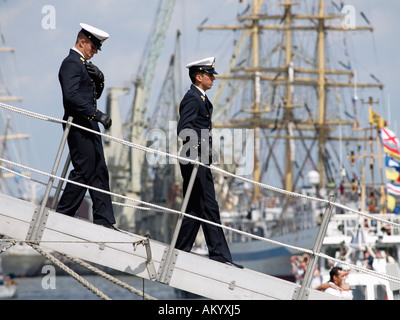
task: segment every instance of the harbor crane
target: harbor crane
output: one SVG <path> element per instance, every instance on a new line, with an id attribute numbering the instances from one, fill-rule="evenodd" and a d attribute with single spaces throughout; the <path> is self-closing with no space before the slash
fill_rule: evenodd
<path id="1" fill-rule="evenodd" d="M 110 88 L 108 92 L 107 111 L 113 120 L 113 125 L 110 129 L 110 134 L 119 138 L 123 138 L 141 145 L 145 144 L 144 134 L 148 124 L 148 118 L 149 102 L 155 73 L 173 11 L 176 0 L 160 0 L 148 42 L 145 48 L 143 56 L 136 79 L 133 81 L 134 87 L 134 97 L 132 105 L 128 115 L 129 123 L 123 123 L 118 101 L 119 95 L 130 93 L 130 88 L 122 87 Z M 136 199 L 140 199 L 141 197 L 143 179 L 142 176 L 142 170 L 145 154 L 137 150 L 132 150 L 108 141 L 104 147 L 106 159 L 110 172 L 111 189 Z M 121 209 L 116 208 L 116 216 L 118 225 L 129 230 L 134 230 L 136 226 L 135 216 L 131 208 L 121 207 Z"/>

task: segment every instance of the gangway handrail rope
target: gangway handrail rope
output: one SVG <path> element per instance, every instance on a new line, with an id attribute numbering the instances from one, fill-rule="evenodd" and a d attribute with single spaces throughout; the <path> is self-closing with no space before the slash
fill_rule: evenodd
<path id="1" fill-rule="evenodd" d="M 298 197 L 327 204 L 330 202 L 327 200 L 314 197 L 289 191 L 279 188 L 271 186 L 246 178 L 234 174 L 212 165 L 207 165 L 198 160 L 194 160 L 154 149 L 121 139 L 93 130 L 81 126 L 71 122 L 71 125 L 83 130 L 99 135 L 109 140 L 129 146 L 142 151 L 147 152 L 188 162 L 206 167 L 210 169 L 232 177 L 258 186 L 263 188 L 295 197 Z M 25 115 L 39 119 L 63 124 L 67 124 L 67 121 L 43 115 L 5 104 L 0 102 L 0 107 Z M 396 227 L 400 228 L 400 224 L 393 223 L 356 210 L 335 202 L 331 204 L 340 208 L 386 223 L 390 224 Z M 0 159 L 0 162 L 5 160 Z"/>
<path id="2" fill-rule="evenodd" d="M 233 174 L 227 171 L 212 165 L 207 165 L 198 160 L 194 160 L 165 152 L 147 147 L 131 142 L 111 136 L 101 132 L 84 127 L 74 123 L 69 123 L 73 126 L 91 133 L 99 135 L 106 139 L 140 150 L 145 152 L 152 153 L 158 155 L 172 158 L 183 161 L 192 163 L 194 165 L 199 165 L 224 174 L 258 186 L 267 189 L 278 192 L 295 197 L 300 197 L 308 199 L 322 202 L 326 204 L 328 203 L 328 200 L 320 199 L 305 195 L 300 194 L 264 184 L 256 181 Z M 46 116 L 19 108 L 5 104 L 0 102 L 0 107 L 25 115 L 34 117 L 38 119 L 49 121 L 62 124 L 67 124 L 67 121 L 51 117 Z"/>
<path id="3" fill-rule="evenodd" d="M 340 203 L 335 202 L 331 204 L 338 207 L 343 209 L 360 215 L 370 219 L 379 221 L 390 225 L 396 228 L 400 228 L 400 224 L 398 224 L 392 221 L 386 220 L 375 215 L 372 215 L 365 212 L 358 211 L 340 204 Z M 168 212 L 168 209 L 163 207 L 159 208 L 150 207 L 146 207 L 131 205 L 124 203 L 112 201 L 113 206 L 114 205 L 132 208 L 145 211 L 164 212 Z M 15 171 L 1 165 L 0 164 L 0 169 L 21 177 L 36 183 L 44 185 L 47 185 L 47 183 L 34 179 L 31 177 Z M 21 166 L 10 161 L 6 161 L 10 164 L 17 166 Z M 129 200 L 136 201 L 140 201 L 136 199 L 128 198 Z M 33 171 L 35 170 L 31 168 L 25 167 L 29 170 Z M 175 211 L 171 213 L 182 213 Z M 104 190 L 100 190 L 100 192 L 104 192 Z M 143 204 L 147 204 L 146 202 L 142 202 Z M 207 223 L 210 221 L 203 221 Z M 1 158 L 0 162 L 3 161 Z M 53 187 L 54 189 L 57 187 Z M 70 180 L 65 180 L 68 181 Z M 192 217 L 195 218 L 197 217 Z"/>
<path id="4" fill-rule="evenodd" d="M 165 211 L 178 214 L 183 214 L 198 220 L 202 222 L 209 223 L 221 227 L 223 227 L 232 231 L 243 232 L 239 230 L 208 221 L 201 218 L 195 217 L 189 214 L 176 210 L 157 205 L 140 200 L 114 193 L 113 192 L 100 189 L 77 182 L 68 180 L 67 178 L 63 178 L 58 176 L 35 169 L 29 167 L 24 165 L 13 162 L 9 160 L 0 158 L 0 162 L 8 163 L 8 164 L 19 167 L 23 169 L 31 171 L 45 176 L 67 182 L 96 191 L 108 194 L 113 196 L 140 203 L 162 211 Z M 328 200 L 322 200 L 323 201 L 346 210 L 363 215 L 372 219 L 375 219 L 380 221 L 391 225 L 397 228 L 400 228 L 400 224 L 387 220 L 381 219 L 366 213 L 361 212 L 345 206 L 339 203 L 335 202 L 328 202 Z M 0 164 L 0 168 L 4 168 L 13 173 L 22 177 L 29 178 L 22 174 L 7 168 Z M 311 197 L 307 196 L 309 198 L 317 200 L 321 200 L 321 199 Z"/>
<path id="5" fill-rule="evenodd" d="M 37 173 L 47 176 L 51 178 L 58 179 L 67 182 L 96 191 L 101 192 L 117 197 L 136 202 L 161 210 L 172 213 L 178 214 L 182 214 L 190 218 L 219 227 L 244 235 L 254 238 L 258 240 L 264 239 L 262 240 L 276 244 L 281 245 L 280 242 L 265 238 L 230 227 L 226 226 L 213 222 L 173 209 L 167 208 L 140 200 L 132 198 L 111 192 L 112 191 L 107 191 L 73 181 L 54 175 L 35 169 L 4 159 L 0 158 L 0 162 L 3 161 L 12 165 L 21 167 L 26 170 L 30 170 Z M 294 246 L 285 244 L 287 247 L 299 251 L 303 251 L 298 247 Z M 384 222 L 390 223 L 394 226 L 400 228 L 400 224 L 389 221 Z M 312 253 L 312 250 L 305 249 L 307 253 Z M 336 205 L 336 202 L 330 202 L 331 205 Z M 340 205 L 343 209 L 348 207 Z"/>
<path id="6" fill-rule="evenodd" d="M 44 182 L 25 175 L 21 173 L 15 171 L 9 168 L 5 167 L 0 164 L 0 169 L 12 174 L 20 177 L 35 183 L 45 186 L 49 183 Z M 114 201 L 112 201 L 112 204 L 120 206 L 124 206 L 127 207 L 141 210 L 146 211 L 164 212 L 167 210 L 161 209 L 157 209 L 132 205 L 130 205 Z M 10 164 L 13 164 L 14 166 L 18 166 L 18 164 L 10 162 Z M 52 189 L 56 189 L 57 187 L 52 185 Z M 30 170 L 33 171 L 33 169 Z"/>
<path id="7" fill-rule="evenodd" d="M 314 252 L 311 250 L 295 247 L 292 249 L 294 249 L 310 254 L 312 254 L 321 258 L 332 261 L 338 264 L 346 266 L 351 269 L 384 279 L 385 280 L 400 284 L 400 278 L 395 277 L 372 270 L 367 269 L 336 258 L 334 258 L 326 254 L 322 253 Z M 81 241 L 71 241 L 49 240 L 43 240 L 42 243 L 94 243 L 94 241 L 83 240 Z M 30 240 L 1 239 L 4 242 L 12 242 L 13 244 L 5 249 L 4 251 L 11 247 L 18 242 L 26 242 L 30 244 Z M 119 241 L 107 241 L 107 243 L 126 243 Z M 280 244 L 283 246 L 293 247 L 285 244 Z M 259 236 L 260 240 L 265 239 L 260 237 Z M 101 242 L 104 243 L 104 241 Z"/>
<path id="8" fill-rule="evenodd" d="M 308 195 L 300 194 L 264 184 L 250 179 L 239 176 L 212 165 L 207 165 L 197 160 L 190 159 L 158 150 L 153 149 L 146 147 L 93 130 L 81 126 L 71 122 L 71 125 L 81 129 L 101 136 L 107 139 L 142 151 L 173 158 L 194 164 L 200 165 L 221 173 L 258 186 L 262 188 L 278 192 L 295 197 L 305 198 L 306 199 L 336 206 L 343 209 L 389 224 L 400 229 L 400 224 L 385 220 L 356 210 L 345 206 L 339 203 L 313 197 Z M 140 200 L 131 198 L 100 189 L 89 186 L 47 173 L 4 159 L 0 158 L 0 162 L 11 164 L 49 177 L 78 185 L 96 191 L 105 193 L 125 199 L 141 203 L 163 211 L 184 215 L 191 218 L 235 232 L 254 238 L 254 239 L 269 242 L 275 245 L 282 246 L 306 253 L 311 254 L 343 264 L 346 264 L 341 260 L 336 259 L 321 253 L 314 252 L 308 249 L 282 243 L 255 235 L 223 225 L 199 218 L 183 212 L 156 205 Z M 39 119 L 64 124 L 68 122 L 51 117 L 46 116 L 2 103 L 0 101 L 0 107 L 25 115 Z M 380 276 L 392 278 L 392 281 L 400 283 L 399 279 L 377 273 Z M 359 267 L 349 264 L 355 269 L 364 269 Z M 21 176 L 27 178 L 23 174 L 15 173 Z M 4 168 L 1 164 L 0 168 Z"/>
<path id="9" fill-rule="evenodd" d="M 348 266 L 352 269 L 371 274 L 386 280 L 400 284 L 400 278 L 398 278 L 383 274 L 354 265 L 318 252 L 314 252 L 313 250 L 299 247 L 283 243 L 239 230 L 203 219 L 186 213 L 156 205 L 139 200 L 116 194 L 92 187 L 83 185 L 88 188 L 92 189 L 96 191 L 108 193 L 115 196 L 134 201 L 146 204 L 150 206 L 154 206 L 164 211 L 172 213 L 181 214 L 204 223 L 208 223 L 212 225 L 244 235 L 254 239 L 270 243 L 274 245 L 285 247 L 294 250 L 310 254 Z M 12 162 L 5 159 L 4 162 L 11 163 L 16 166 L 20 166 L 27 170 L 33 170 L 34 172 L 49 176 L 60 180 L 68 181 L 68 179 L 63 178 L 21 165 Z M 55 242 L 65 243 L 65 241 L 48 240 L 42 241 L 43 243 L 48 242 L 57 243 Z M 89 242 L 84 240 L 85 241 L 68 241 L 71 243 Z M 71 181 L 70 182 L 78 185 L 82 184 Z M 331 205 L 335 205 L 335 202 L 330 202 Z M 20 240 L 23 241 L 30 242 L 27 240 Z M 111 241 L 107 241 L 110 243 L 115 243 Z M 2 241 L 6 241 L 6 239 L 2 239 Z M 400 226 L 400 225 L 394 223 L 395 225 Z M 9 241 L 16 241 L 12 239 Z M 0 161 L 4 160 L 0 158 Z M 121 244 L 121 241 L 117 242 Z"/>

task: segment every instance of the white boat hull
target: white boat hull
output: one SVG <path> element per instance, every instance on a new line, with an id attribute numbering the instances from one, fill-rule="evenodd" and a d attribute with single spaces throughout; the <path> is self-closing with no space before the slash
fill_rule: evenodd
<path id="1" fill-rule="evenodd" d="M 11 284 L 13 285 L 2 284 L 4 285 L 0 285 L 0 299 L 10 299 L 16 296 L 17 292 L 17 285 Z"/>

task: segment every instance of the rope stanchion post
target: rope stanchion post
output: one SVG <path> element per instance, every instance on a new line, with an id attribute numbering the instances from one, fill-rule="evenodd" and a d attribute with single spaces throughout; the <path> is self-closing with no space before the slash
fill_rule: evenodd
<path id="1" fill-rule="evenodd" d="M 53 167 L 51 174 L 53 175 L 49 179 L 47 186 L 41 205 L 39 209 L 34 215 L 27 235 L 26 240 L 40 241 L 47 219 L 48 214 L 44 212 L 53 184 L 54 180 L 54 176 L 56 173 L 62 156 L 73 119 L 73 117 L 69 117 L 66 125 Z"/>
<path id="2" fill-rule="evenodd" d="M 178 160 L 185 160 L 195 165 L 206 166 L 212 170 L 233 178 L 256 185 L 263 188 L 271 191 L 302 198 L 311 201 L 317 201 L 321 203 L 326 203 L 331 210 L 335 207 L 378 221 L 389 224 L 391 227 L 400 229 L 400 224 L 393 221 L 389 221 L 375 215 L 371 215 L 365 212 L 361 212 L 338 203 L 328 202 L 328 200 L 316 198 L 308 195 L 299 194 L 260 183 L 244 177 L 239 176 L 212 165 L 208 166 L 195 160 L 187 159 L 158 150 L 153 149 L 107 135 L 103 133 L 91 130 L 73 123 L 42 115 L 4 104 L 0 102 L 0 108 L 4 108 L 30 117 L 59 124 L 67 124 L 83 130 L 97 134 L 110 140 L 138 150 L 172 158 Z M 316 257 L 338 262 L 340 261 L 319 252 L 290 245 L 242 231 L 223 225 L 217 225 L 220 227 L 249 237 L 253 239 L 264 241 L 277 245 L 304 252 Z M 1 159 L 0 168 L 29 180 L 34 182 L 34 180 L 17 172 L 5 167 L 4 163 L 26 169 L 49 177 L 52 179 L 59 179 L 63 181 L 81 185 L 75 182 L 71 182 L 66 179 L 18 164 L 5 159 Z M 183 220 L 183 216 L 188 215 L 183 211 L 178 211 L 124 196 L 101 190 L 88 186 L 83 186 L 96 191 L 108 193 L 117 197 L 140 203 L 164 212 L 178 214 Z M 395 278 L 351 265 L 351 268 L 362 272 L 371 273 L 375 276 L 383 278 L 396 283 L 400 283 L 400 279 Z M 192 216 L 191 218 L 196 219 L 204 223 L 215 224 L 209 221 L 205 221 L 201 218 Z M 174 252 L 175 242 L 173 241 L 170 250 L 172 258 Z M 27 237 L 25 241 L 32 245 L 32 241 Z M 180 226 L 175 231 L 179 233 Z M 37 212 L 33 218 L 37 217 Z M 33 219 L 31 224 L 33 226 Z"/>
<path id="3" fill-rule="evenodd" d="M 54 195 L 53 200 L 51 206 L 52 209 L 55 209 L 58 201 L 59 195 L 60 195 L 63 183 L 63 180 L 60 180 L 57 186 L 56 191 Z M 69 152 L 62 172 L 61 175 L 62 178 L 65 178 L 66 175 L 70 164 L 71 162 L 71 157 Z"/>
<path id="4" fill-rule="evenodd" d="M 300 288 L 293 296 L 293 300 L 306 300 L 308 295 L 307 290 L 311 283 L 314 272 L 316 267 L 317 259 L 317 255 L 321 250 L 323 241 L 325 237 L 328 226 L 333 208 L 332 204 L 335 200 L 335 196 L 331 194 L 329 197 L 329 201 L 324 213 L 323 217 L 316 239 L 313 250 L 313 254 L 310 256 L 310 260 L 308 264 L 304 279 Z"/>
<path id="5" fill-rule="evenodd" d="M 199 164 L 196 163 L 193 168 L 184 199 L 182 205 L 181 209 L 181 213 L 178 218 L 177 222 L 172 238 L 170 245 L 166 254 L 165 260 L 163 262 L 160 266 L 161 274 L 158 279 L 160 282 L 167 283 L 168 279 L 167 280 L 168 273 L 171 268 L 173 260 L 172 258 L 174 253 L 175 247 L 177 240 L 181 227 L 185 212 L 188 204 L 199 167 Z"/>

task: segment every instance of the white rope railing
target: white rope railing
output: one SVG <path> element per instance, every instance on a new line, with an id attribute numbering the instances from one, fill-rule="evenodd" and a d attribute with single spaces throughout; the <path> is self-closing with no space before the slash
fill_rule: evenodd
<path id="1" fill-rule="evenodd" d="M 207 165 L 199 161 L 183 157 L 147 147 L 108 135 L 104 133 L 89 129 L 71 122 L 72 126 L 94 134 L 99 135 L 108 140 L 113 141 L 138 150 L 148 153 L 152 153 L 159 156 L 168 157 L 180 161 L 189 162 L 195 165 L 199 165 L 232 177 L 268 190 L 278 192 L 295 197 L 299 197 L 311 200 L 322 202 L 327 204 L 328 200 L 316 198 L 306 195 L 300 194 L 264 184 L 256 181 L 233 174 L 227 171 L 212 165 Z M 21 108 L 13 107 L 3 103 L 0 103 L 0 107 L 28 116 L 31 116 L 39 119 L 63 124 L 67 124 L 67 121 L 54 118 L 27 111 Z"/>
<path id="2" fill-rule="evenodd" d="M 224 229 L 230 231 L 258 240 L 265 241 L 275 245 L 281 246 L 298 251 L 303 251 L 307 253 L 312 253 L 312 251 L 295 246 L 286 244 L 273 240 L 269 239 L 256 235 L 240 230 L 224 225 L 213 222 L 191 215 L 187 213 L 157 205 L 140 200 L 114 193 L 76 182 L 54 175 L 35 169 L 22 165 L 16 163 L 5 159 L 0 158 L 0 162 L 3 161 L 11 165 L 19 167 L 25 170 L 29 170 L 33 172 L 47 176 L 54 179 L 57 179 L 96 191 L 105 193 L 111 196 L 118 197 L 125 200 L 136 202 L 149 207 L 154 208 L 160 211 L 177 214 L 181 214 L 188 217 L 199 221 L 203 223 L 207 223 Z M 395 223 L 393 222 L 387 221 L 387 223 L 391 223 L 396 227 L 400 228 L 400 224 Z M 335 205 L 338 203 L 330 202 L 331 205 Z M 341 206 L 342 208 L 347 209 L 347 206 Z M 16 171 L 15 174 L 19 174 Z"/>
<path id="3" fill-rule="evenodd" d="M 48 177 L 70 183 L 96 191 L 105 193 L 122 199 L 139 203 L 148 207 L 139 209 L 150 210 L 155 210 L 168 213 L 181 214 L 190 218 L 206 223 L 258 240 L 268 242 L 273 245 L 282 246 L 297 251 L 315 255 L 319 257 L 347 265 L 352 269 L 372 274 L 400 284 L 400 279 L 384 274 L 362 268 L 311 250 L 291 245 L 286 244 L 259 236 L 227 226 L 216 223 L 176 210 L 167 208 L 140 200 L 103 190 L 89 186 L 47 173 L 4 159 L 0 159 L 0 163 L 4 163 L 37 173 Z M 248 179 L 211 165 L 207 165 L 199 161 L 182 157 L 158 150 L 153 149 L 131 142 L 116 138 L 112 136 L 71 123 L 71 125 L 83 130 L 99 135 L 106 139 L 144 152 L 175 159 L 206 167 L 227 176 L 255 185 L 259 187 L 289 196 L 296 197 L 331 205 L 390 225 L 396 228 L 400 228 L 400 224 L 371 215 L 365 212 L 361 212 L 336 202 L 330 202 L 327 200 L 314 197 L 285 190 Z M 0 103 L 0 107 L 28 116 L 38 119 L 63 124 L 68 122 L 28 111 L 15 107 Z M 26 179 L 32 180 L 30 177 L 14 171 L 0 164 L 1 169 L 6 170 Z M 128 206 L 130 205 L 118 203 L 118 205 Z"/>
<path id="4" fill-rule="evenodd" d="M 142 151 L 176 159 L 177 160 L 186 161 L 206 167 L 210 168 L 210 169 L 232 177 L 258 186 L 262 188 L 270 190 L 287 195 L 304 198 L 313 201 L 321 202 L 327 204 L 330 202 L 328 200 L 316 198 L 308 195 L 300 194 L 264 184 L 256 181 L 233 174 L 225 170 L 218 168 L 213 165 L 209 166 L 199 161 L 186 158 L 176 155 L 142 146 L 138 144 L 121 139 L 77 125 L 73 123 L 71 125 L 81 129 L 101 136 L 107 139 Z M 66 124 L 68 122 L 36 113 L 12 106 L 0 102 L 0 107 L 28 116 L 47 121 Z M 339 208 L 373 219 L 386 223 L 396 228 L 400 228 L 400 224 L 373 216 L 367 213 L 364 213 L 335 202 L 331 204 Z M 181 214 L 181 212 L 148 203 L 135 199 L 128 199 L 132 201 L 136 201 L 145 204 L 162 211 L 168 211 Z M 66 179 L 54 176 L 42 172 L 40 173 L 51 177 L 72 183 Z M 24 169 L 36 171 L 25 166 L 20 166 Z M 100 192 L 107 192 L 101 189 L 91 188 Z M 117 196 L 127 199 L 126 197 L 111 193 L 109 194 Z M 75 183 L 78 185 L 89 188 L 91 187 Z M 210 221 L 202 221 L 208 223 Z M 36 172 L 40 172 L 37 169 Z"/>
<path id="5" fill-rule="evenodd" d="M 322 199 L 302 194 L 300 194 L 264 184 L 232 173 L 212 165 L 207 165 L 197 160 L 194 160 L 183 157 L 147 147 L 108 135 L 73 123 L 70 124 L 77 128 L 99 135 L 108 140 L 116 142 L 148 153 L 152 153 L 156 155 L 173 158 L 173 159 L 188 162 L 202 166 L 231 177 L 257 186 L 262 188 L 294 197 L 304 198 L 308 200 L 320 202 L 326 204 L 330 203 L 327 199 Z M 47 121 L 63 124 L 67 124 L 67 121 L 61 120 L 36 113 L 2 103 L 0 103 L 0 107 L 28 116 Z M 356 210 L 335 202 L 336 203 L 331 203 L 339 208 L 371 218 L 375 219 L 376 217 Z M 400 228 L 400 224 L 394 224 L 392 225 Z M 383 220 L 382 222 L 386 222 L 390 224 L 392 222 Z"/>
<path id="6" fill-rule="evenodd" d="M 297 251 L 314 255 L 333 262 L 347 266 L 349 269 L 354 270 L 378 277 L 385 280 L 400 284 L 400 279 L 386 274 L 384 274 L 371 270 L 349 263 L 339 259 L 334 258 L 325 254 L 317 252 L 313 252 L 312 250 L 290 245 L 276 241 L 268 239 L 255 235 L 228 227 L 214 223 L 211 223 L 212 224 L 241 234 L 255 239 L 257 240 L 269 242 L 273 244 Z M 43 240 L 40 242 L 45 243 L 96 243 L 98 242 L 85 240 L 77 241 L 76 240 L 72 241 L 48 240 Z M 15 239 L 2 239 L 2 241 L 7 242 L 11 242 L 10 247 L 19 242 L 25 242 L 29 243 L 29 240 L 20 240 L 16 241 Z M 130 243 L 132 242 L 114 241 L 106 241 L 110 244 L 123 243 Z M 206 223 L 210 223 L 210 222 L 194 216 L 186 215 Z M 101 241 L 103 243 L 105 242 Z"/>

